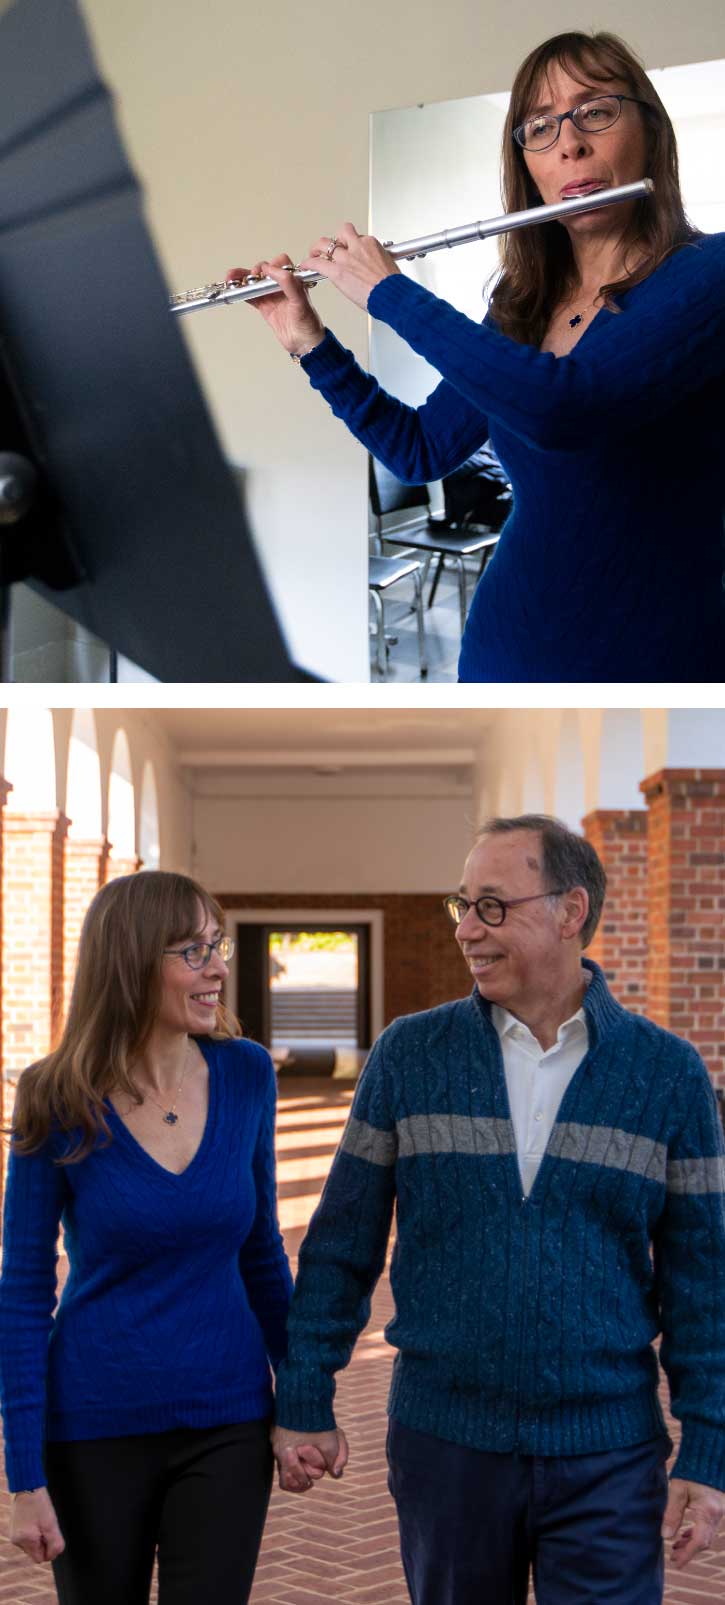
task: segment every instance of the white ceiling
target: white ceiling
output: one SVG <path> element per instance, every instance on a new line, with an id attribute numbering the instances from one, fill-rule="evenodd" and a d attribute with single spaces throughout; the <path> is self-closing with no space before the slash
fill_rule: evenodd
<path id="1" fill-rule="evenodd" d="M 189 708 L 185 709 L 154 709 L 153 723 L 164 731 L 180 762 L 191 765 L 290 764 L 309 762 L 325 754 L 348 763 L 357 760 L 361 765 L 472 762 L 496 710 L 470 709 L 252 709 Z"/>

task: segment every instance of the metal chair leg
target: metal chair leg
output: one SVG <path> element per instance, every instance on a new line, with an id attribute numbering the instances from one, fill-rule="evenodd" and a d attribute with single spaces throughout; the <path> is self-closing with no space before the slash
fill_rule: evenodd
<path id="1" fill-rule="evenodd" d="M 423 604 L 423 597 L 420 571 L 415 571 L 413 576 L 415 591 L 415 607 L 417 624 L 420 670 L 420 678 L 426 678 L 428 670 L 424 625 Z"/>
<path id="2" fill-rule="evenodd" d="M 461 637 L 465 629 L 466 617 L 466 578 L 463 555 L 456 556 L 456 564 L 458 572 Z"/>
<path id="3" fill-rule="evenodd" d="M 376 655 L 378 674 L 384 681 L 387 677 L 387 668 L 383 603 L 380 594 L 371 588 L 369 593 L 375 607 L 377 625 L 376 644 Z"/>

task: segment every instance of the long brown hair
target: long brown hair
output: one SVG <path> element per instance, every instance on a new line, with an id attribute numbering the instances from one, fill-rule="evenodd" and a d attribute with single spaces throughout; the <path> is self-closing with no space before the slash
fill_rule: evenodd
<path id="1" fill-rule="evenodd" d="M 79 1138 L 62 1162 L 78 1162 L 94 1147 L 100 1134 L 111 1139 L 103 1106 L 111 1091 L 120 1090 L 138 1102 L 142 1101 L 129 1067 L 150 1037 L 161 999 L 163 948 L 199 934 L 201 924 L 209 917 L 224 925 L 223 910 L 204 888 L 185 875 L 160 871 L 144 871 L 112 880 L 97 893 L 87 910 L 80 938 L 77 966 L 67 1020 L 59 1045 L 49 1055 L 27 1068 L 19 1079 L 13 1122 L 13 1148 L 22 1155 L 41 1147 L 54 1129 L 72 1133 Z M 216 1040 L 241 1035 L 238 1022 L 221 1007 L 210 1035 Z"/>
<path id="2" fill-rule="evenodd" d="M 530 114 L 541 85 L 553 63 L 583 82 L 621 81 L 629 94 L 646 103 L 639 111 L 644 119 L 647 153 L 647 175 L 654 180 L 655 197 L 636 202 L 622 240 L 632 257 L 633 267 L 624 277 L 599 289 L 606 305 L 616 312 L 615 296 L 645 279 L 671 251 L 699 236 L 686 217 L 680 192 L 676 138 L 672 124 L 661 100 L 638 59 L 621 39 L 609 32 L 594 33 L 566 32 L 548 39 L 529 54 L 516 75 L 503 135 L 502 188 L 505 211 L 519 211 L 542 202 L 512 131 Z M 557 221 L 503 235 L 500 250 L 502 269 L 491 298 L 490 309 L 499 330 L 519 342 L 540 346 L 554 310 L 576 286 L 574 260 L 567 231 Z"/>

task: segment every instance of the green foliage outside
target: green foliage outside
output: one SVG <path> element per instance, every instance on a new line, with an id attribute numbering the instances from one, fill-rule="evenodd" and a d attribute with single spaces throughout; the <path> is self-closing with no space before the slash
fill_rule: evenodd
<path id="1" fill-rule="evenodd" d="M 336 932 L 326 931 L 310 932 L 306 931 L 296 932 L 285 931 L 269 933 L 269 951 L 273 956 L 278 957 L 293 948 L 307 952 L 344 952 L 354 948 L 356 944 L 356 937 L 344 931 Z"/>

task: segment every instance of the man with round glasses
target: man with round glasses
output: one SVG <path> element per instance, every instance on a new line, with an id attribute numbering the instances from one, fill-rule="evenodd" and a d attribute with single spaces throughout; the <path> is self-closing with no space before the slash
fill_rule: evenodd
<path id="1" fill-rule="evenodd" d="M 275 1448 L 283 1487 L 302 1492 L 325 1466 L 339 1475 L 347 1450 L 333 1414 L 334 1372 L 348 1362 L 384 1261 L 394 1209 L 397 1229 L 390 1275 L 397 1312 L 385 1336 L 398 1349 L 389 1402 L 389 1486 L 397 1504 L 404 1569 L 413 1605 L 525 1605 L 532 1569 L 538 1605 L 661 1605 L 664 1533 L 677 1568 L 710 1543 L 725 1508 L 725 1248 L 722 1134 L 707 1071 L 692 1046 L 622 1007 L 610 993 L 602 969 L 583 955 L 601 915 L 607 878 L 593 847 L 556 820 L 534 815 L 488 821 L 467 860 L 460 888 L 444 899 L 475 988 L 468 998 L 392 1022 L 375 1045 L 357 1089 L 349 1122 L 304 1246 L 290 1319 L 288 1356 L 278 1372 Z M 683 1435 L 669 1490 L 665 1464 L 671 1447 L 657 1397 L 658 1367 L 652 1344 L 662 1332 L 661 1356 Z"/>

